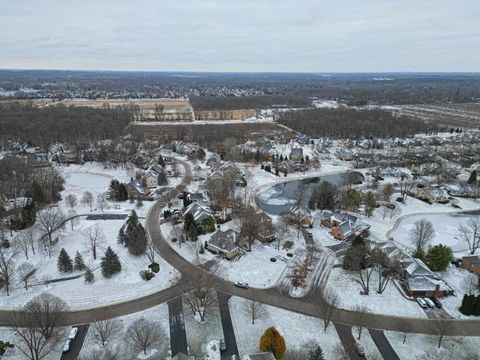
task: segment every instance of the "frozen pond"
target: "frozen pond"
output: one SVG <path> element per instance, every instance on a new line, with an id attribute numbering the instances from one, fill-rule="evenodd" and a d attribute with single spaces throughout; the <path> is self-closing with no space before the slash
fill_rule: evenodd
<path id="1" fill-rule="evenodd" d="M 276 184 L 256 195 L 256 201 L 259 207 L 266 212 L 275 215 L 279 215 L 288 211 L 292 206 L 296 204 L 302 191 L 301 189 L 303 186 L 303 194 L 302 205 L 306 207 L 314 186 L 322 181 L 326 181 L 331 183 L 334 185 L 340 185 L 345 182 L 344 173 L 338 173 L 336 174 L 332 174 L 307 178 L 300 180 L 287 181 L 282 183 Z M 353 172 L 359 181 L 363 181 L 364 179 L 362 174 L 357 172 Z"/>

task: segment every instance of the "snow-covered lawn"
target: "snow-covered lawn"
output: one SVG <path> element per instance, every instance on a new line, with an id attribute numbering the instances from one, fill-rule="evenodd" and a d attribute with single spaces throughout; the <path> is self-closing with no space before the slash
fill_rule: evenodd
<path id="1" fill-rule="evenodd" d="M 416 302 L 404 298 L 391 280 L 382 294 L 378 294 L 375 290 L 376 285 L 376 274 L 372 274 L 370 286 L 370 295 L 366 296 L 360 294 L 361 288 L 359 284 L 352 280 L 353 274 L 340 268 L 333 268 L 330 274 L 328 285 L 337 292 L 340 298 L 340 308 L 353 309 L 358 306 L 366 307 L 369 312 L 382 314 L 403 316 L 416 317 L 426 317 L 425 312 L 420 308 Z"/>
<path id="2" fill-rule="evenodd" d="M 87 220 L 83 216 L 74 220 L 74 226 L 72 231 L 71 222 L 66 223 L 64 228 L 54 233 L 54 237 L 58 237 L 59 241 L 52 253 L 52 259 L 46 255 L 38 245 L 34 256 L 30 252 L 28 261 L 38 269 L 32 282 L 33 286 L 26 291 L 18 279 L 12 286 L 13 290 L 10 296 L 0 295 L 0 308 L 9 309 L 23 305 L 34 296 L 44 291 L 50 292 L 62 298 L 68 304 L 71 309 L 84 309 L 121 302 L 138 298 L 139 294 L 146 295 L 156 292 L 171 286 L 178 280 L 180 275 L 166 262 L 158 256 L 156 260 L 160 265 L 160 271 L 151 281 L 145 281 L 140 278 L 139 271 L 147 269 L 149 262 L 146 255 L 136 257 L 129 254 L 126 248 L 117 242 L 118 232 L 126 220 Z M 79 200 L 84 191 L 91 191 L 95 195 L 106 191 L 113 176 L 123 181 L 127 176 L 125 170 L 117 169 L 104 169 L 97 163 L 91 163 L 80 166 L 58 167 L 66 178 L 65 189 L 62 193 L 63 199 L 70 193 L 75 193 Z M 60 273 L 57 268 L 57 256 L 61 248 L 65 248 L 72 260 L 78 250 L 81 254 L 86 265 L 94 271 L 95 283 L 85 285 L 83 275 L 76 279 L 44 285 L 44 281 L 76 275 L 82 275 L 82 272 Z M 99 265 L 105 249 L 109 246 L 116 252 L 120 259 L 122 266 L 122 271 L 110 279 L 103 278 Z M 105 209 L 105 214 L 111 213 L 128 215 L 134 208 L 142 221 L 153 202 L 145 202 L 141 208 L 135 208 L 135 204 L 126 201 L 122 203 L 115 203 L 109 202 L 109 208 Z M 88 243 L 86 230 L 98 225 L 105 238 L 97 247 L 97 260 L 93 259 L 93 255 Z M 77 214 L 90 214 L 90 208 L 79 204 L 74 209 Z M 67 207 L 63 200 L 58 203 L 58 207 L 64 214 L 68 214 Z M 16 265 L 26 261 L 24 254 L 20 252 L 16 257 Z M 91 214 L 99 214 L 97 210 Z"/>
<path id="3" fill-rule="evenodd" d="M 110 341 L 106 343 L 105 348 L 120 350 L 121 359 L 125 359 L 142 358 L 143 352 L 141 354 L 135 349 L 130 348 L 125 340 L 125 333 L 130 324 L 142 317 L 150 321 L 156 322 L 161 329 L 164 335 L 160 340 L 160 344 L 148 352 L 147 356 L 143 357 L 144 359 L 151 358 L 159 358 L 152 356 L 160 354 L 164 357 L 170 347 L 169 316 L 168 305 L 165 303 L 143 311 L 117 318 L 121 323 L 122 327 L 118 335 Z M 91 352 L 97 349 L 102 350 L 101 342 L 96 339 L 96 332 L 93 324 L 91 324 L 87 333 L 84 344 L 81 351 L 80 356 L 86 356 Z"/>
<path id="4" fill-rule="evenodd" d="M 403 334 L 398 332 L 385 331 L 386 336 L 398 356 L 403 360 L 416 359 L 421 359 L 423 355 L 427 352 L 433 356 L 428 359 L 440 358 L 447 359 L 447 358 L 456 359 L 475 359 L 475 357 L 467 357 L 467 355 L 478 355 L 480 352 L 480 337 L 445 337 L 442 343 L 442 347 L 437 350 L 438 337 L 429 335 L 417 334 L 408 334 L 407 339 L 405 344 L 403 344 Z M 445 355 L 443 358 L 439 355 L 435 357 L 436 353 Z"/>
<path id="5" fill-rule="evenodd" d="M 449 296 L 441 299 L 442 304 L 445 309 L 451 316 L 456 317 L 460 317 L 476 319 L 478 317 L 471 316 L 469 317 L 464 315 L 459 311 L 464 295 L 467 291 L 467 286 L 468 280 L 474 279 L 473 280 L 475 283 L 477 280 L 475 275 L 464 269 L 455 267 L 454 265 L 450 265 L 448 269 L 444 275 L 443 279 L 455 292 L 455 296 Z M 478 295 L 478 289 L 474 292 Z"/>
<path id="6" fill-rule="evenodd" d="M 411 241 L 410 230 L 414 228 L 415 222 L 421 219 L 425 219 L 431 222 L 435 230 L 435 235 L 432 242 L 432 245 L 441 244 L 446 245 L 451 247 L 456 255 L 461 255 L 468 254 L 469 251 L 467 242 L 457 239 L 457 228 L 468 220 L 471 215 L 459 213 L 451 213 L 449 214 L 428 214 L 416 215 L 403 219 L 395 231 L 391 235 L 396 242 L 408 248 L 413 248 Z"/>
<path id="7" fill-rule="evenodd" d="M 258 345 L 261 337 L 266 329 L 272 326 L 276 328 L 285 339 L 287 349 L 299 348 L 306 342 L 310 340 L 315 340 L 322 348 L 326 359 L 335 359 L 335 349 L 340 342 L 335 329 L 332 325 L 328 328 L 326 334 L 323 330 L 323 324 L 321 319 L 306 316 L 273 307 L 269 306 L 265 306 L 266 311 L 264 316 L 256 320 L 253 326 L 249 313 L 246 308 L 247 300 L 233 296 L 229 301 L 229 307 L 240 357 L 259 351 Z"/>
<path id="8" fill-rule="evenodd" d="M 369 359 L 383 359 L 367 328 L 363 328 L 362 333 L 360 340 L 358 340 L 358 328 L 353 327 L 352 330 L 352 334 L 356 341 L 361 344 L 364 349 L 366 358 Z"/>
<path id="9" fill-rule="evenodd" d="M 201 354 L 207 354 L 207 344 L 214 340 L 219 340 L 224 338 L 223 333 L 223 329 L 221 321 L 219 306 L 217 300 L 215 302 L 209 309 L 206 315 L 206 321 L 202 323 L 196 320 L 193 315 L 191 310 L 184 301 L 183 304 L 185 328 L 189 350 L 189 354 L 195 354 L 199 359 Z"/>

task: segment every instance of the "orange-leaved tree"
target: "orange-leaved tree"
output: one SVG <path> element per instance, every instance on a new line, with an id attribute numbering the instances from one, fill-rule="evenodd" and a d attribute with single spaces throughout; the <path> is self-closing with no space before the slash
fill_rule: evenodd
<path id="1" fill-rule="evenodd" d="M 266 329 L 260 340 L 259 348 L 263 352 L 267 352 L 271 351 L 276 359 L 281 359 L 286 349 L 285 341 L 283 337 L 274 327 L 269 327 L 271 328 Z"/>

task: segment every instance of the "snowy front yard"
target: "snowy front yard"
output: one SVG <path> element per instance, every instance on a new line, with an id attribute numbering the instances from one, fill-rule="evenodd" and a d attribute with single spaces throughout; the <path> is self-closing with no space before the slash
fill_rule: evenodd
<path id="1" fill-rule="evenodd" d="M 273 307 L 269 306 L 265 306 L 265 314 L 252 325 L 252 321 L 246 305 L 248 301 L 237 297 L 232 297 L 229 301 L 229 307 L 240 357 L 250 354 L 258 352 L 260 339 L 266 329 L 272 326 L 276 328 L 285 339 L 287 350 L 301 347 L 310 340 L 315 340 L 321 347 L 324 353 L 326 359 L 336 359 L 335 354 L 335 350 L 340 341 L 333 325 L 329 326 L 326 333 L 323 330 L 323 323 L 321 319 L 306 316 Z"/>
<path id="2" fill-rule="evenodd" d="M 346 271 L 341 268 L 334 268 L 331 272 L 328 283 L 328 285 L 337 292 L 340 298 L 340 307 L 346 309 L 354 309 L 358 306 L 365 307 L 369 312 L 381 314 L 414 317 L 427 317 L 425 313 L 416 302 L 404 298 L 391 280 L 382 294 L 377 294 L 375 290 L 376 282 L 376 274 L 372 275 L 370 286 L 370 295 L 360 295 L 361 286 L 352 279 L 353 273 Z"/>

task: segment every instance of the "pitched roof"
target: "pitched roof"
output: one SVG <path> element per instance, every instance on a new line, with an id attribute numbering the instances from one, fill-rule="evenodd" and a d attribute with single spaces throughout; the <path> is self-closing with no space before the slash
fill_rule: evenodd
<path id="1" fill-rule="evenodd" d="M 231 229 L 227 230 L 228 231 L 223 231 L 219 230 L 212 235 L 208 242 L 209 244 L 214 246 L 219 249 L 225 250 L 227 252 L 233 251 L 237 247 L 236 242 L 239 235 L 238 233 Z"/>
<path id="2" fill-rule="evenodd" d="M 248 355 L 247 359 L 252 360 L 275 360 L 275 358 L 271 352 L 263 352 L 265 353 L 260 353 L 252 354 Z"/>

